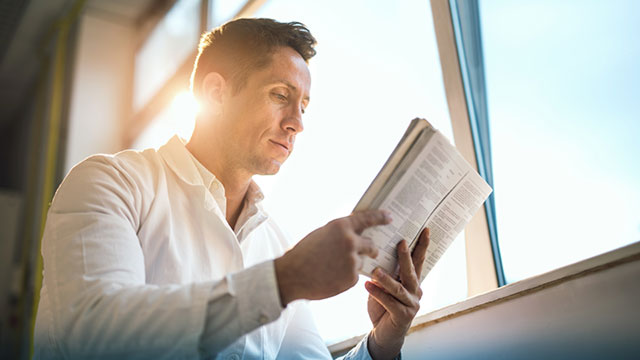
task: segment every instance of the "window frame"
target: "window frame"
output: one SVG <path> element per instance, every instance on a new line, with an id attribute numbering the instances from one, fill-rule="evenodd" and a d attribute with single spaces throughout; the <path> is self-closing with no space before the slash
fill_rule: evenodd
<path id="1" fill-rule="evenodd" d="M 477 171 L 493 189 L 494 188 L 490 136 L 483 49 L 478 0 L 466 1 L 450 0 L 450 15 L 454 31 L 460 66 L 460 71 L 468 109 L 467 110 L 476 156 Z M 496 219 L 495 197 L 493 191 L 484 204 L 497 282 L 499 287 L 506 284 L 499 246 Z"/>
<path id="2" fill-rule="evenodd" d="M 472 110 L 466 94 L 459 51 L 461 51 L 456 40 L 456 30 L 449 0 L 431 0 L 431 6 L 446 95 L 454 136 L 455 146 L 463 156 L 479 173 L 477 149 L 469 115 Z M 469 297 L 497 288 L 500 284 L 496 269 L 496 259 L 494 253 L 488 219 L 491 214 L 487 213 L 487 206 L 479 210 L 465 228 L 468 292 Z"/>

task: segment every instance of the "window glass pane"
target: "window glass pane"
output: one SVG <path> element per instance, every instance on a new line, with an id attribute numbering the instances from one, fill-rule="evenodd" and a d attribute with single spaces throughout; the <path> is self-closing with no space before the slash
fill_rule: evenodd
<path id="1" fill-rule="evenodd" d="M 640 92 L 640 43 L 637 39 L 640 29 L 640 1 L 556 1 L 546 0 L 525 1 L 494 0 L 480 2 L 493 159 L 498 232 L 506 279 L 510 282 L 544 272 L 640 240 L 640 140 L 640 110 L 638 103 Z"/>
<path id="2" fill-rule="evenodd" d="M 178 0 L 172 8 L 151 33 L 149 37 L 138 52 L 135 59 L 134 90 L 133 103 L 134 111 L 139 110 L 174 73 L 190 55 L 196 51 L 200 33 L 200 24 L 199 20 L 200 0 Z"/>
<path id="3" fill-rule="evenodd" d="M 229 20 L 233 18 L 242 8 L 247 2 L 247 0 L 211 0 L 210 4 L 209 23 L 209 28 L 216 27 Z"/>
<path id="4" fill-rule="evenodd" d="M 285 21 L 300 21 L 307 25 L 318 41 L 317 56 L 309 61 L 312 78 L 311 101 L 304 118 L 305 130 L 297 139 L 296 150 L 277 176 L 256 179 L 266 193 L 265 207 L 296 240 L 329 221 L 349 214 L 399 140 L 412 118 L 425 117 L 451 139 L 452 134 L 429 3 L 417 0 L 396 2 L 271 0 L 255 15 Z M 361 280 L 354 288 L 331 299 L 312 303 L 319 329 L 326 342 L 333 343 L 368 331 L 371 327 L 366 308 L 367 293 Z M 421 313 L 465 298 L 467 293 L 464 239 L 458 238 L 423 284 L 425 294 Z"/>

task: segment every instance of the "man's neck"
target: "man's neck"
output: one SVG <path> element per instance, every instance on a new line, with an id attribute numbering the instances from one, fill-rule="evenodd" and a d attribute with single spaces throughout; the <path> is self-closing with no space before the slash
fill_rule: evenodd
<path id="1" fill-rule="evenodd" d="M 226 200 L 226 219 L 232 229 L 234 229 L 243 207 L 243 203 L 252 180 L 251 174 L 229 165 L 222 156 L 223 152 L 212 149 L 212 144 L 208 141 L 204 141 L 195 136 L 186 144 L 187 148 L 196 159 L 220 181 L 224 187 Z"/>

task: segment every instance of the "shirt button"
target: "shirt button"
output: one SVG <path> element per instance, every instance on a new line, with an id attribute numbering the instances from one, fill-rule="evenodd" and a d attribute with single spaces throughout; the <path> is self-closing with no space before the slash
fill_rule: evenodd
<path id="1" fill-rule="evenodd" d="M 267 323 L 269 319 L 268 318 L 266 315 L 262 314 L 261 314 L 258 320 L 259 320 L 259 323 L 264 325 L 265 324 Z"/>
<path id="2" fill-rule="evenodd" d="M 240 360 L 240 356 L 239 355 L 234 353 L 235 354 L 231 354 L 226 358 L 229 360 Z"/>

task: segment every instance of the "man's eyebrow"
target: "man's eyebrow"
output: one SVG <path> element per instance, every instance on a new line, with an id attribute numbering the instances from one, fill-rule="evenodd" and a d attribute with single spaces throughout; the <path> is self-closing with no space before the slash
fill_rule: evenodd
<path id="1" fill-rule="evenodd" d="M 287 80 L 283 79 L 277 79 L 271 82 L 274 83 L 281 83 L 285 85 L 291 89 L 295 91 L 299 89 L 298 88 Z M 310 101 L 310 97 L 305 95 L 304 100 L 309 101 Z"/>

